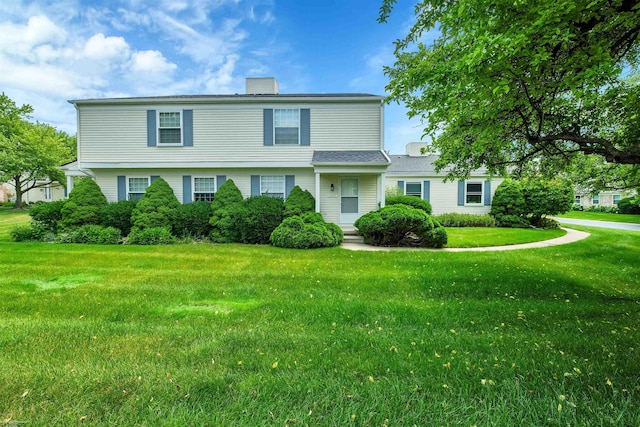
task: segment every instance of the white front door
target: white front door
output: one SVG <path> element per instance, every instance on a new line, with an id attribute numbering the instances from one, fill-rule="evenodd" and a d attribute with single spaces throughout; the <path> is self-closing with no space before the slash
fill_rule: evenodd
<path id="1" fill-rule="evenodd" d="M 48 185 L 44 187 L 43 188 L 44 195 L 43 198 L 45 202 L 51 202 L 52 200 L 52 189 L 50 185 Z"/>
<path id="2" fill-rule="evenodd" d="M 340 193 L 340 216 L 339 220 L 340 224 L 352 224 L 359 218 L 360 214 L 359 191 L 359 178 L 341 178 Z"/>

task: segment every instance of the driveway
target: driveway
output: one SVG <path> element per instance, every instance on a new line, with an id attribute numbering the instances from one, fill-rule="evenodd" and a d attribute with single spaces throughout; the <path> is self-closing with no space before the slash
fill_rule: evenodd
<path id="1" fill-rule="evenodd" d="M 640 224 L 635 224 L 615 222 L 603 221 L 589 220 L 585 220 L 565 218 L 553 218 L 562 224 L 571 225 L 580 225 L 594 227 L 606 228 L 615 229 L 636 231 L 640 231 Z"/>

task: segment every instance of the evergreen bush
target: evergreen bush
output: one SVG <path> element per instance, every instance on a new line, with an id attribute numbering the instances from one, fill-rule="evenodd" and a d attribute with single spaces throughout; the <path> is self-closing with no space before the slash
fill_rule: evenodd
<path id="1" fill-rule="evenodd" d="M 402 204 L 414 207 L 414 208 L 419 209 L 430 215 L 432 214 L 432 207 L 429 201 L 414 196 L 398 195 L 399 196 L 385 197 L 385 205 L 389 206 L 397 204 Z"/>
<path id="2" fill-rule="evenodd" d="M 180 204 L 175 195 L 173 190 L 163 178 L 157 178 L 146 190 L 144 195 L 137 203 L 132 212 L 131 218 L 133 227 L 139 230 L 143 230 L 149 228 L 157 228 L 161 227 L 166 228 L 170 231 L 175 211 Z"/>
<path id="3" fill-rule="evenodd" d="M 618 212 L 622 214 L 640 214 L 640 195 L 635 195 L 637 196 L 625 198 L 620 200 L 618 204 Z"/>
<path id="4" fill-rule="evenodd" d="M 325 223 L 320 213 L 310 212 L 299 216 L 294 216 L 284 219 L 282 223 L 271 233 L 270 240 L 274 246 L 286 248 L 307 249 L 326 247 L 334 247 L 340 245 L 344 238 L 342 230 L 334 223 Z"/>
<path id="5" fill-rule="evenodd" d="M 219 188 L 211 205 L 211 214 L 210 223 L 211 227 L 210 236 L 213 242 L 221 243 L 240 242 L 240 231 L 234 220 L 237 216 L 237 211 L 241 208 L 244 199 L 240 191 L 235 184 L 232 179 L 227 179 Z"/>
<path id="6" fill-rule="evenodd" d="M 495 218 L 496 225 L 499 227 L 520 228 L 528 227 L 529 223 L 526 218 L 526 204 L 523 192 L 522 184 L 518 181 L 506 179 L 497 187 L 493 197 L 491 208 L 490 215 Z"/>
<path id="7" fill-rule="evenodd" d="M 301 215 L 307 212 L 313 212 L 315 209 L 315 199 L 309 191 L 303 190 L 298 186 L 296 184 L 287 197 L 284 203 L 284 217 L 287 218 L 296 215 Z"/>
<path id="8" fill-rule="evenodd" d="M 127 236 L 130 232 L 132 227 L 132 223 L 131 219 L 133 210 L 136 205 L 136 201 L 121 200 L 121 201 L 109 203 L 107 205 L 103 206 L 100 212 L 100 224 L 105 227 L 113 227 L 119 229 L 123 236 Z"/>
<path id="9" fill-rule="evenodd" d="M 103 206 L 107 205 L 107 199 L 96 182 L 89 178 L 84 178 L 77 181 L 74 188 L 69 194 L 69 198 L 64 204 L 61 209 L 61 218 L 57 225 L 63 228 L 75 227 L 90 224 L 100 224 L 100 211 Z"/>
<path id="10" fill-rule="evenodd" d="M 62 217 L 62 209 L 67 200 L 60 200 L 58 201 L 37 203 L 29 209 L 29 214 L 33 221 L 40 223 L 45 229 L 54 233 L 58 231 L 58 224 Z"/>
<path id="11" fill-rule="evenodd" d="M 210 220 L 211 216 L 211 203 L 202 201 L 199 201 L 180 205 L 176 209 L 173 219 L 172 231 L 175 236 L 179 238 L 184 238 L 189 237 L 201 239 L 202 238 L 208 238 L 211 230 Z"/>
<path id="12" fill-rule="evenodd" d="M 282 199 L 278 197 L 272 197 L 265 195 L 250 197 L 243 202 L 241 207 L 233 212 L 233 218 L 240 231 L 240 241 L 244 243 L 257 244 L 269 244 L 271 234 L 282 221 L 283 217 L 284 204 Z"/>

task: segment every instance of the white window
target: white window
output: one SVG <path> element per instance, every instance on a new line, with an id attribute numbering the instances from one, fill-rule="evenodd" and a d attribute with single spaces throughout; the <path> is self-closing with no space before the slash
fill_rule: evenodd
<path id="1" fill-rule="evenodd" d="M 260 176 L 260 195 L 267 195 L 273 197 L 279 197 L 284 199 L 285 193 L 285 176 Z"/>
<path id="2" fill-rule="evenodd" d="M 470 181 L 465 183 L 465 204 L 474 205 L 479 205 L 483 203 L 483 182 L 472 182 Z"/>
<path id="3" fill-rule="evenodd" d="M 182 145 L 182 131 L 181 112 L 177 111 L 165 112 L 158 112 L 158 145 Z"/>
<path id="4" fill-rule="evenodd" d="M 274 109 L 274 144 L 279 145 L 299 145 L 300 114 L 300 109 Z"/>
<path id="5" fill-rule="evenodd" d="M 138 201 L 144 196 L 146 189 L 150 184 L 150 177 L 129 177 L 127 181 L 127 199 L 133 201 Z"/>
<path id="6" fill-rule="evenodd" d="M 405 185 L 405 195 L 410 196 L 414 196 L 420 198 L 422 198 L 422 183 L 420 182 L 407 182 Z"/>
<path id="7" fill-rule="evenodd" d="M 613 204 L 617 206 L 621 199 L 621 195 L 619 194 L 614 194 L 613 197 Z"/>
<path id="8" fill-rule="evenodd" d="M 193 177 L 193 186 L 194 190 L 193 197 L 193 201 L 200 201 L 211 202 L 213 201 L 216 188 L 215 185 L 215 177 Z"/>
<path id="9" fill-rule="evenodd" d="M 580 205 L 581 203 L 581 196 L 579 195 L 575 195 L 575 204 Z"/>
<path id="10" fill-rule="evenodd" d="M 600 201 L 600 198 L 599 193 L 598 195 L 594 195 L 592 198 L 592 204 L 595 205 L 599 205 Z"/>

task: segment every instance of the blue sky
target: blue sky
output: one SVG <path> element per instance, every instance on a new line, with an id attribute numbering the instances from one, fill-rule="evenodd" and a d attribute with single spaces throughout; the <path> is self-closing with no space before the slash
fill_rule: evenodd
<path id="1" fill-rule="evenodd" d="M 1 0 L 0 9 L 0 89 L 18 104 L 30 103 L 35 109 L 33 117 L 72 134 L 76 131 L 75 109 L 66 100 L 99 97 L 161 95 L 244 93 L 244 77 L 277 77 L 282 93 L 317 93 L 352 92 L 385 95 L 386 78 L 381 67 L 393 64 L 393 41 L 405 34 L 413 16 L 413 2 L 400 0 L 388 24 L 379 24 L 376 20 L 381 0 L 157 0 L 152 2 L 145 0 L 37 0 L 33 1 Z M 389 103 L 385 109 L 385 146 L 392 153 L 404 153 L 405 143 L 421 140 L 421 122 L 407 119 L 404 107 Z"/>

